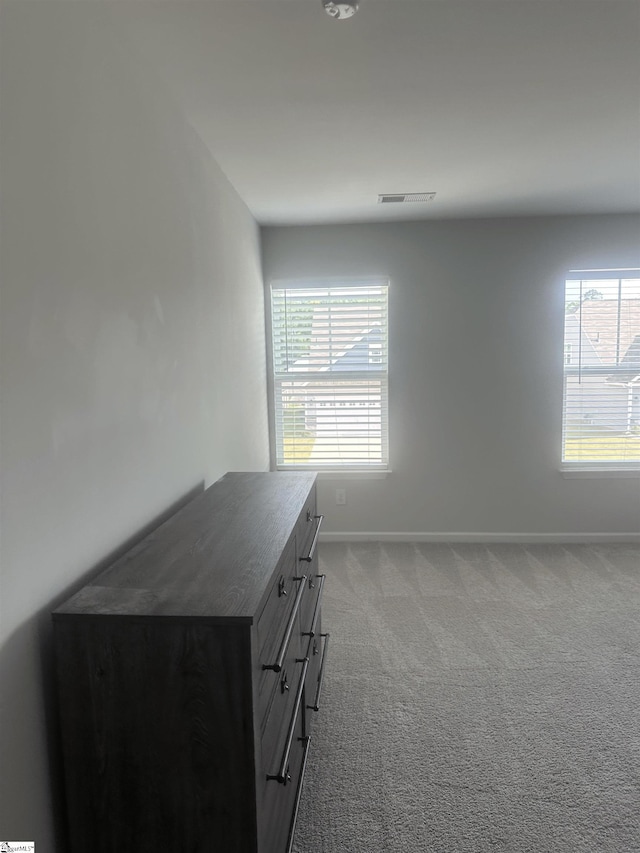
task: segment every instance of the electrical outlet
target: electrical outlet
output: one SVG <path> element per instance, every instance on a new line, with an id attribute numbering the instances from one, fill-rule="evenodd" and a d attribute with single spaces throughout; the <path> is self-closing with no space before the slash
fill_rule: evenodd
<path id="1" fill-rule="evenodd" d="M 335 499 L 337 505 L 346 505 L 347 501 L 346 490 L 344 489 L 336 489 Z"/>

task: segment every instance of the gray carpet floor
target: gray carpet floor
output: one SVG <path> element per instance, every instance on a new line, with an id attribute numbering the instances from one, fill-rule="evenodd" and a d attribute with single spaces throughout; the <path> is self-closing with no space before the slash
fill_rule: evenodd
<path id="1" fill-rule="evenodd" d="M 321 545 L 321 571 L 327 574 L 322 622 L 331 637 L 320 711 L 315 719 L 307 775 L 294 846 L 295 853 L 497 853 L 632 853 L 640 848 L 640 547 L 629 545 L 519 545 L 328 543 Z"/>

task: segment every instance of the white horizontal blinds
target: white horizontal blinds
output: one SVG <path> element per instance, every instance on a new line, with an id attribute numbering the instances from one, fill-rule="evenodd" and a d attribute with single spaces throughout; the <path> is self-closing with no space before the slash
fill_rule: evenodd
<path id="1" fill-rule="evenodd" d="M 276 459 L 278 468 L 305 467 L 313 469 L 385 469 L 388 464 L 388 412 L 387 283 L 366 282 L 358 285 L 272 288 L 272 329 L 273 345 Z"/>
<path id="2" fill-rule="evenodd" d="M 565 293 L 563 463 L 575 467 L 640 467 L 640 270 L 592 271 L 575 273 L 566 281 Z"/>

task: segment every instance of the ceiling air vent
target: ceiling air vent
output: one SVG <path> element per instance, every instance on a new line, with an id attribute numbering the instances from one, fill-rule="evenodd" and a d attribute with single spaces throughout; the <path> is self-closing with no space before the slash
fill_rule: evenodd
<path id="1" fill-rule="evenodd" d="M 396 203 L 419 202 L 429 202 L 434 200 L 436 193 L 434 192 L 422 192 L 420 193 L 392 194 L 382 194 L 378 195 L 378 203 Z"/>

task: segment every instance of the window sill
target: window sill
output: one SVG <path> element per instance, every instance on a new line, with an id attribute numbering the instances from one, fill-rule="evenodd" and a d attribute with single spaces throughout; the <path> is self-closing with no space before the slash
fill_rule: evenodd
<path id="1" fill-rule="evenodd" d="M 560 472 L 563 478 L 568 479 L 592 479 L 609 478 L 613 479 L 620 478 L 640 478 L 640 467 L 636 468 L 561 468 Z"/>
<path id="2" fill-rule="evenodd" d="M 384 480 L 392 473 L 390 469 L 382 470 L 362 470 L 346 469 L 322 470 L 310 468 L 303 468 L 287 467 L 277 468 L 276 466 L 275 471 L 312 472 L 316 474 L 318 480 Z"/>
<path id="3" fill-rule="evenodd" d="M 344 471 L 337 470 L 333 471 L 318 471 L 318 480 L 381 480 L 386 479 L 391 472 L 390 470 L 364 471 Z"/>

